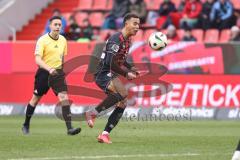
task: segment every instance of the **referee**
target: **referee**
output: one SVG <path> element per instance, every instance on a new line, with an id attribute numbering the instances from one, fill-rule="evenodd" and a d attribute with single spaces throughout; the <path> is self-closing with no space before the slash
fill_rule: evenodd
<path id="1" fill-rule="evenodd" d="M 42 96 L 48 92 L 51 87 L 55 94 L 58 98 L 61 103 L 63 119 L 65 120 L 68 135 L 74 135 L 80 133 L 81 129 L 72 127 L 71 122 L 70 104 L 67 93 L 67 86 L 65 80 L 65 75 L 63 71 L 63 65 L 64 57 L 67 53 L 67 41 L 63 36 L 59 34 L 62 26 L 61 17 L 57 16 L 53 16 L 50 20 L 49 26 L 51 31 L 48 33 L 40 37 L 37 42 L 35 52 L 35 59 L 36 63 L 39 67 L 37 71 L 35 76 L 34 89 L 33 95 L 28 105 L 27 105 L 25 121 L 22 128 L 23 134 L 29 134 L 30 120 L 33 114 L 36 107 Z"/>

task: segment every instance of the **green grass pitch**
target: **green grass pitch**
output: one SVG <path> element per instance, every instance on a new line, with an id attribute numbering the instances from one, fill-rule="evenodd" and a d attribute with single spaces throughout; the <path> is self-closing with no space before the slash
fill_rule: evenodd
<path id="1" fill-rule="evenodd" d="M 223 160 L 230 160 L 233 152 L 239 139 L 240 131 L 240 121 L 211 121 L 207 120 L 201 121 L 182 121 L 178 122 L 174 121 L 170 122 L 166 121 L 149 122 L 137 121 L 121 121 L 117 127 L 111 133 L 112 144 L 99 144 L 96 140 L 97 135 L 101 132 L 105 125 L 107 119 L 97 119 L 95 127 L 91 129 L 86 126 L 85 122 L 74 122 L 74 127 L 81 125 L 82 131 L 78 136 L 67 136 L 64 123 L 54 117 L 46 117 L 36 116 L 32 118 L 31 134 L 27 136 L 22 135 L 21 131 L 21 127 L 24 117 L 14 116 L 7 117 L 2 115 L 0 118 L 0 160 L 10 159 L 15 160 L 47 160 L 92 159 L 118 159 L 131 160 L 135 159 L 140 160 Z"/>

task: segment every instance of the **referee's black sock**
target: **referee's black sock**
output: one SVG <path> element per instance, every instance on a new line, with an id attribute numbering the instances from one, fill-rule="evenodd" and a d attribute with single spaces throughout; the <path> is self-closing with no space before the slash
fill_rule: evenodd
<path id="1" fill-rule="evenodd" d="M 117 125 L 122 116 L 125 109 L 126 108 L 123 108 L 117 107 L 112 113 L 109 118 L 105 128 L 104 131 L 107 131 L 109 134 L 113 128 Z"/>
<path id="2" fill-rule="evenodd" d="M 240 151 L 240 140 L 239 142 L 236 150 L 239 151 Z"/>
<path id="3" fill-rule="evenodd" d="M 65 120 L 66 126 L 68 130 L 72 128 L 71 121 L 71 117 L 70 106 L 68 105 L 64 106 L 62 106 L 62 111 L 63 119 Z"/>
<path id="4" fill-rule="evenodd" d="M 117 103 L 117 102 L 121 101 L 126 97 L 122 97 L 119 93 L 114 93 L 112 94 L 108 94 L 108 96 L 95 108 L 98 113 L 100 113 L 100 112 L 105 110 L 111 107 Z"/>
<path id="5" fill-rule="evenodd" d="M 31 118 L 33 114 L 36 107 L 34 107 L 29 104 L 27 105 L 26 114 L 25 121 L 23 125 L 29 127 L 30 121 Z"/>

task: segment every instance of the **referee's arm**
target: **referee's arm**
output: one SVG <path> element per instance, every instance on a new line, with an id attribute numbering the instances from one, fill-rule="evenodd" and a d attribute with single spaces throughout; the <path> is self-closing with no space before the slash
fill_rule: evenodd
<path id="1" fill-rule="evenodd" d="M 35 61 L 36 63 L 39 67 L 44 69 L 50 72 L 53 68 L 49 67 L 42 59 L 40 55 L 35 55 Z"/>

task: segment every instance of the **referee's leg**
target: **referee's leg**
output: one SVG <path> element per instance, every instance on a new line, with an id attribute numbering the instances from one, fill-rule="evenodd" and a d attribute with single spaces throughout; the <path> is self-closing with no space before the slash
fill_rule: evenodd
<path id="1" fill-rule="evenodd" d="M 22 128 L 23 134 L 29 134 L 30 122 L 31 118 L 34 113 L 34 111 L 36 107 L 42 96 L 38 96 L 34 94 L 33 95 L 27 106 L 25 118 L 25 120 Z"/>
<path id="2" fill-rule="evenodd" d="M 59 92 L 58 95 L 57 94 L 59 100 L 62 107 L 62 112 L 63 118 L 65 121 L 67 129 L 67 134 L 70 135 L 75 135 L 79 133 L 80 133 L 81 129 L 82 128 L 73 128 L 71 122 L 71 116 L 70 105 L 71 105 L 66 91 L 61 91 L 63 92 Z"/>

